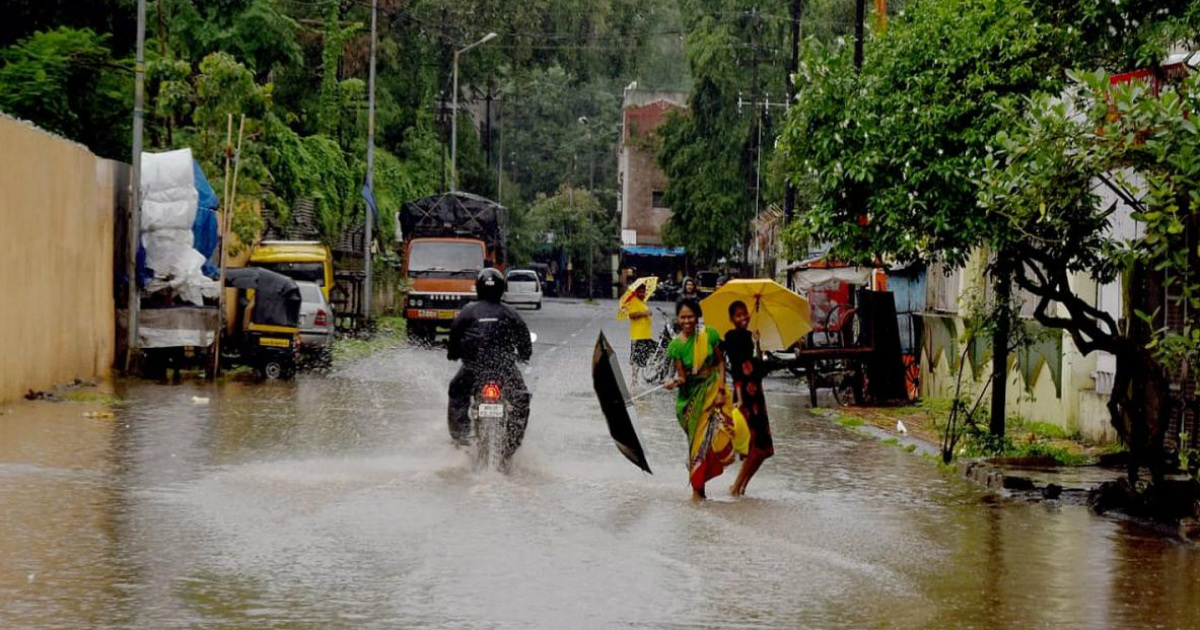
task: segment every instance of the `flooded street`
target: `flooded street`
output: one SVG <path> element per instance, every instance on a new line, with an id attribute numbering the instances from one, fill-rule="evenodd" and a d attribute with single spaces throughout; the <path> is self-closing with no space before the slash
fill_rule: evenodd
<path id="1" fill-rule="evenodd" d="M 685 445 L 668 394 L 649 396 L 638 406 L 654 476 L 643 475 L 620 456 L 609 438 L 591 389 L 590 363 L 595 334 L 602 326 L 627 360 L 627 324 L 613 320 L 611 303 L 594 306 L 549 301 L 543 311 L 522 313 L 538 336 L 529 382 L 534 400 L 527 438 L 509 476 L 473 471 L 467 456 L 451 447 L 445 430 L 446 386 L 456 367 L 439 351 L 400 347 L 324 376 L 309 375 L 285 384 L 119 383 L 115 418 L 83 418 L 80 403 L 17 403 L 0 421 L 0 629 L 214 628 L 345 629 L 374 628 L 1200 628 L 1200 552 L 1121 521 L 1093 516 L 1083 507 L 997 502 L 920 458 L 810 415 L 799 382 L 779 378 L 767 382 L 778 457 L 768 461 L 743 500 L 728 499 L 729 472 L 710 485 L 711 502 L 692 504 L 683 464 Z"/>

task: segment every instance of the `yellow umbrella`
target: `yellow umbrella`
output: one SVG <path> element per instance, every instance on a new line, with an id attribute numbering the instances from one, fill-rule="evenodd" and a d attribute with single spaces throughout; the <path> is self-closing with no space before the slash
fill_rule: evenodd
<path id="1" fill-rule="evenodd" d="M 809 304 L 806 299 L 771 280 L 765 279 L 736 279 L 730 281 L 701 302 L 705 325 L 713 327 L 723 336 L 734 327 L 728 313 L 729 306 L 738 300 L 745 303 L 751 315 L 750 330 L 760 332 L 760 346 L 769 349 L 786 349 L 804 337 L 811 329 Z"/>
<path id="2" fill-rule="evenodd" d="M 648 301 L 657 289 L 658 278 L 654 276 L 647 276 L 645 277 L 640 277 L 630 284 L 627 290 L 620 300 L 617 315 L 618 319 L 625 319 L 628 317 L 627 304 L 629 300 L 641 285 L 646 287 L 646 300 Z"/>

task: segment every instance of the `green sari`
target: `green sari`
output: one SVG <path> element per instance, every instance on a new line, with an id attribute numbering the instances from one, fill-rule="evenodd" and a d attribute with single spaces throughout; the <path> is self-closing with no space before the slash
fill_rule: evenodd
<path id="1" fill-rule="evenodd" d="M 677 389 L 676 414 L 681 427 L 688 436 L 689 448 L 688 465 L 690 482 L 694 489 L 702 492 L 706 482 L 722 473 L 725 466 L 734 460 L 734 426 L 732 408 L 727 396 L 723 404 L 718 404 L 719 393 L 724 385 L 716 351 L 721 341 L 719 333 L 715 329 L 699 326 L 688 340 L 677 335 L 671 342 L 667 351 L 669 359 L 682 363 L 688 379 Z"/>

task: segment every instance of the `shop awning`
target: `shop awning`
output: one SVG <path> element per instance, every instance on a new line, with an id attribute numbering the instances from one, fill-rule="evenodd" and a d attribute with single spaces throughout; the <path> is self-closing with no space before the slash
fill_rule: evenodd
<path id="1" fill-rule="evenodd" d="M 681 247 L 670 248 L 663 246 L 635 245 L 626 245 L 621 247 L 623 253 L 632 255 L 649 256 L 681 256 L 685 254 L 685 248 Z"/>

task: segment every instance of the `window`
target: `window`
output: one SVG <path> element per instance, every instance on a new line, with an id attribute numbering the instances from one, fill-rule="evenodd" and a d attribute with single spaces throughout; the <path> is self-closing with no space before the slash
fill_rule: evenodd
<path id="1" fill-rule="evenodd" d="M 665 209 L 666 207 L 664 200 L 664 191 L 660 190 L 654 190 L 652 193 L 652 204 L 653 208 L 658 208 Z"/>
<path id="2" fill-rule="evenodd" d="M 513 271 L 508 274 L 507 280 L 510 282 L 527 282 L 534 283 L 538 282 L 538 277 L 534 272 L 528 271 Z"/>
<path id="3" fill-rule="evenodd" d="M 408 269 L 410 273 L 435 272 L 475 276 L 484 266 L 484 248 L 481 242 L 458 241 L 414 240 L 410 247 Z"/>
<path id="4" fill-rule="evenodd" d="M 316 284 L 308 282 L 298 282 L 297 285 L 299 288 L 303 302 L 320 303 L 322 295 L 320 289 Z"/>
<path id="5" fill-rule="evenodd" d="M 312 282 L 320 286 L 324 286 L 325 278 L 325 269 L 322 263 L 282 262 L 278 263 L 251 263 L 256 267 L 264 268 L 287 276 L 296 281 Z"/>

